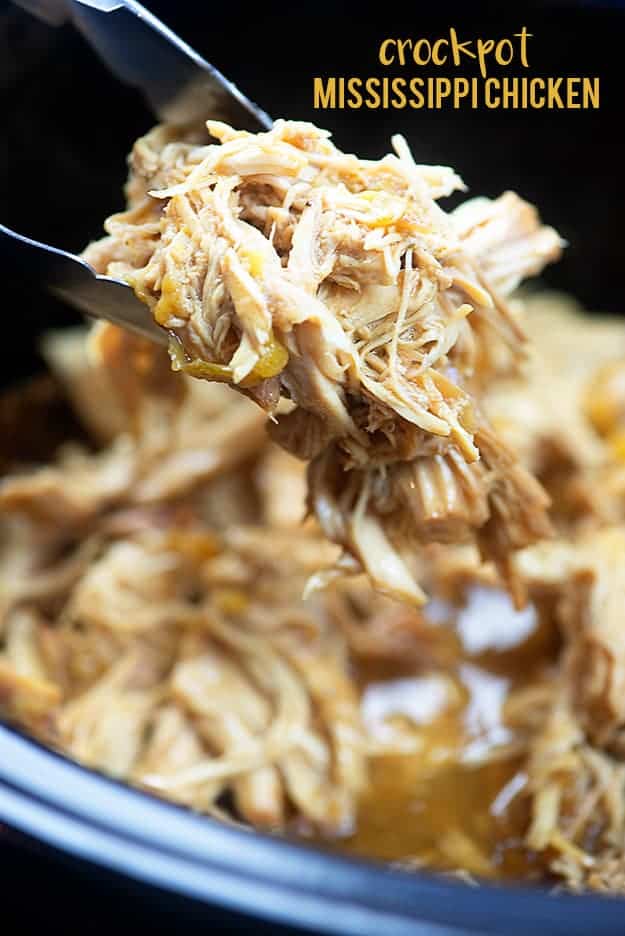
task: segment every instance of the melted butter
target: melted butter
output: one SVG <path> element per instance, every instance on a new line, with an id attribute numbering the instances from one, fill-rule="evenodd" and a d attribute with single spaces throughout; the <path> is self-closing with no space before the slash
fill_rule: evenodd
<path id="1" fill-rule="evenodd" d="M 421 677 L 408 677 L 376 683 L 371 683 L 366 686 L 362 695 L 361 710 L 363 721 L 370 737 L 382 741 L 393 732 L 388 720 L 398 716 L 409 719 L 414 724 L 421 725 L 430 723 L 446 709 L 451 702 L 449 682 L 441 675 L 435 674 Z"/>
<path id="2" fill-rule="evenodd" d="M 505 726 L 503 719 L 503 709 L 510 687 L 510 681 L 473 665 L 464 663 L 460 668 L 460 678 L 470 694 L 462 715 L 465 740 L 460 756 L 463 763 L 478 763 L 487 758 L 496 747 L 507 744 L 513 740 L 512 732 Z"/>
<path id="3" fill-rule="evenodd" d="M 525 821 L 512 821 L 507 810 L 502 814 L 495 814 L 491 808 L 500 793 L 512 781 L 518 770 L 518 762 L 502 761 L 475 767 L 463 766 L 447 757 L 436 763 L 436 753 L 445 748 L 445 739 L 439 735 L 434 744 L 419 755 L 380 757 L 373 762 L 370 789 L 360 803 L 357 833 L 341 845 L 341 849 L 349 853 L 422 866 L 441 871 L 465 870 L 478 877 L 491 878 L 524 874 L 528 863 L 519 843 Z"/>
<path id="4" fill-rule="evenodd" d="M 529 603 L 525 608 L 519 611 L 514 608 L 510 596 L 501 589 L 476 585 L 467 590 L 466 603 L 457 616 L 456 626 L 464 648 L 468 654 L 473 655 L 490 650 L 501 652 L 517 646 L 524 642 L 537 626 L 537 614 L 533 604 Z"/>
<path id="5" fill-rule="evenodd" d="M 463 641 L 456 614 L 455 627 L 431 623 L 420 630 L 423 665 L 418 660 L 389 663 L 369 661 L 360 668 L 363 716 L 373 743 L 369 786 L 360 801 L 354 835 L 334 845 L 343 852 L 439 871 L 466 871 L 478 878 L 539 879 L 545 874 L 540 864 L 522 844 L 528 819 L 521 760 L 511 747 L 505 756 L 489 758 L 489 753 L 502 752 L 514 736 L 504 722 L 502 710 L 509 693 L 528 684 L 546 669 L 558 649 L 558 638 L 547 606 L 537 606 L 522 616 L 498 596 L 487 595 L 490 616 L 488 640 Z M 441 621 L 454 617 L 452 606 L 439 607 L 431 617 Z M 484 596 L 476 596 L 466 605 L 474 615 L 482 614 Z M 507 627 L 516 625 L 516 637 L 502 632 Z"/>
<path id="6" fill-rule="evenodd" d="M 482 763 L 466 762 L 462 756 L 466 748 L 468 712 L 471 708 L 471 697 L 462 705 L 451 705 L 426 725 L 419 726 L 416 735 L 420 743 L 403 753 L 382 754 L 371 759 L 370 785 L 359 804 L 355 834 L 336 845 L 341 851 L 415 867 L 424 867 L 441 872 L 463 870 L 478 878 L 528 878 L 542 873 L 521 843 L 528 819 L 525 804 L 519 796 L 524 784 L 519 757 L 513 757 Z"/>

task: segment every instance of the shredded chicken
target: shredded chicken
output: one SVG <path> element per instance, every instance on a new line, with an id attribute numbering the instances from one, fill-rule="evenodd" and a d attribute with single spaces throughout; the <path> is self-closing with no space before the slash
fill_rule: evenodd
<path id="1" fill-rule="evenodd" d="M 357 691 L 348 674 L 347 644 L 337 631 L 323 598 L 303 603 L 304 582 L 318 566 L 332 563 L 336 550 L 313 529 L 300 526 L 306 495 L 299 463 L 265 442 L 262 413 L 226 388 L 191 382 L 176 399 L 163 390 L 153 349 L 107 325 L 85 341 L 84 333 L 53 337 L 46 342 L 47 356 L 63 379 L 91 434 L 100 440 L 107 434 L 100 412 L 110 401 L 118 423 L 107 448 L 94 454 L 75 444 L 60 451 L 54 465 L 7 477 L 0 483 L 2 603 L 0 609 L 0 703 L 3 713 L 86 764 L 193 807 L 221 815 L 223 796 L 231 795 L 238 817 L 258 826 L 281 829 L 295 819 L 329 835 L 345 834 L 354 826 L 357 795 L 366 784 L 366 742 L 360 718 Z M 293 478 L 292 504 L 280 504 L 274 471 L 290 472 Z M 227 478 L 240 484 L 231 501 L 224 495 Z M 235 524 L 265 519 L 267 528 Z"/>
<path id="2" fill-rule="evenodd" d="M 81 762 L 187 807 L 259 828 L 340 840 L 346 850 L 468 878 L 505 877 L 554 882 L 569 889 L 625 892 L 625 644 L 621 624 L 625 585 L 625 329 L 620 322 L 586 317 L 565 298 L 542 294 L 506 304 L 502 298 L 559 252 L 560 241 L 516 195 L 470 201 L 446 216 L 435 202 L 460 184 L 451 170 L 415 165 L 401 139 L 394 155 L 373 163 L 344 155 L 310 125 L 278 122 L 269 133 L 254 136 L 209 123 L 217 143 L 180 142 L 162 127 L 135 144 L 126 213 L 108 220 L 109 237 L 86 251 L 98 269 L 128 278 L 170 333 L 175 374 L 164 351 L 109 325 L 46 337 L 43 352 L 81 423 L 43 463 L 31 446 L 11 452 L 10 406 L 4 406 L 0 495 L 0 714 Z M 49 399 L 32 400 L 44 421 Z"/>
<path id="3" fill-rule="evenodd" d="M 528 733 L 530 740 L 526 767 L 532 819 L 526 838 L 530 847 L 547 855 L 550 869 L 576 888 L 589 886 L 607 889 L 602 870 L 606 864 L 614 870 L 614 859 L 625 847 L 625 748 L 622 741 L 625 724 L 622 683 L 625 676 L 625 645 L 621 630 L 624 582 L 622 569 L 625 552 L 625 529 L 621 526 L 607 526 L 599 530 L 543 550 L 543 556 L 524 556 L 525 573 L 549 588 L 557 599 L 555 611 L 564 641 L 550 689 L 551 698 L 543 718 L 531 722 Z"/>
<path id="4" fill-rule="evenodd" d="M 170 335 L 173 368 L 197 377 L 233 384 L 274 416 L 281 397 L 296 405 L 270 425 L 271 436 L 288 451 L 309 462 L 309 505 L 326 535 L 345 550 L 336 572 L 365 570 L 379 589 L 418 605 L 426 599 L 411 570 L 409 556 L 418 544 L 476 539 L 485 555 L 493 557 L 510 577 L 509 553 L 548 534 L 547 497 L 489 426 L 479 404 L 482 391 L 502 368 L 514 367 L 523 356 L 524 333 L 504 298 L 519 282 L 559 256 L 561 242 L 554 229 L 541 226 L 534 208 L 509 192 L 494 201 L 476 198 L 447 215 L 436 202 L 464 185 L 451 168 L 416 165 L 403 138 L 393 138 L 395 153 L 373 162 L 339 151 L 324 132 L 309 124 L 278 120 L 270 131 L 252 135 L 210 120 L 207 131 L 219 142 L 201 146 L 172 140 L 172 131 L 159 127 L 134 145 L 126 212 L 108 218 L 108 238 L 89 247 L 84 256 L 100 270 L 127 280 Z M 333 576 L 316 576 L 317 585 Z"/>
<path id="5" fill-rule="evenodd" d="M 224 539 L 204 531 L 189 510 L 184 527 L 177 516 L 149 515 L 149 529 L 130 518 L 130 525 L 99 523 L 92 533 L 99 546 L 90 563 L 66 578 L 59 590 L 48 571 L 48 588 L 16 591 L 14 609 L 4 616 L 4 650 L 0 658 L 0 699 L 7 713 L 86 764 L 129 779 L 150 790 L 207 811 L 215 810 L 224 791 L 231 790 L 239 816 L 257 825 L 281 828 L 292 810 L 329 835 L 348 831 L 354 823 L 355 797 L 366 781 L 365 748 L 356 693 L 346 672 L 346 649 L 321 605 L 301 602 L 305 577 L 328 549 L 310 534 L 291 532 L 287 549 L 264 554 L 257 546 L 267 534 L 250 528 L 231 528 Z M 54 623 L 49 619 L 49 607 L 56 608 Z"/>

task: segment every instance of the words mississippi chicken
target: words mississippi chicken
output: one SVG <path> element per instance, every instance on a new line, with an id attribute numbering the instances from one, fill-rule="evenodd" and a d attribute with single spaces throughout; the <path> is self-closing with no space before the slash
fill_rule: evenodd
<path id="1" fill-rule="evenodd" d="M 452 72 L 451 76 L 439 74 L 405 76 L 399 75 L 313 77 L 313 106 L 317 109 L 369 108 L 396 109 L 483 107 L 490 109 L 598 109 L 600 102 L 600 81 L 599 77 L 571 76 L 534 76 L 522 73 L 530 68 L 529 50 L 533 35 L 524 27 L 510 37 L 469 39 L 460 37 L 456 29 L 451 27 L 446 35 L 435 38 L 384 38 L 378 46 L 377 58 L 381 67 L 395 72 L 399 69 L 439 69 Z M 453 75 L 453 70 L 462 67 L 464 75 Z M 470 70 L 474 70 L 479 74 L 471 76 Z"/>

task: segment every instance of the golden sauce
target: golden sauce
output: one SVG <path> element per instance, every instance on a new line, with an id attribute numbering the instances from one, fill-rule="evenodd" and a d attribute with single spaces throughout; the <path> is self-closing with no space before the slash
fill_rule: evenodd
<path id="1" fill-rule="evenodd" d="M 476 767 L 451 764 L 435 769 L 425 767 L 418 756 L 378 758 L 372 767 L 371 786 L 360 803 L 356 833 L 339 847 L 349 853 L 444 871 L 464 870 L 477 877 L 527 876 L 528 861 L 519 845 L 524 823 L 512 823 L 509 817 L 493 815 L 491 808 L 498 795 L 518 771 L 518 761 L 504 761 Z"/>
<path id="2" fill-rule="evenodd" d="M 371 757 L 370 783 L 360 802 L 354 834 L 334 845 L 341 852 L 440 871 L 465 871 L 477 878 L 520 879 L 543 877 L 540 863 L 522 844 L 528 821 L 527 805 L 519 794 L 523 788 L 522 759 L 514 749 L 514 737 L 494 709 L 502 706 L 510 692 L 529 684 L 544 672 L 556 655 L 559 639 L 548 606 L 536 607 L 536 623 L 519 645 L 501 650 L 489 648 L 473 656 L 467 653 L 452 625 L 429 625 L 422 636 L 431 651 L 429 663 L 388 663 L 367 661 L 358 672 L 364 699 L 372 685 L 392 686 L 398 679 L 410 689 L 410 677 L 433 674 L 450 685 L 447 703 L 428 723 L 416 724 L 401 716 L 389 717 L 387 725 L 391 740 L 394 730 L 399 743 L 408 738 L 405 753 L 384 752 L 384 745 Z M 488 751 L 488 737 L 484 749 L 491 757 L 467 757 L 476 741 L 471 715 L 477 700 L 472 695 L 482 682 L 486 693 L 478 706 L 492 737 L 492 750 Z M 511 743 L 505 748 L 506 733 Z"/>

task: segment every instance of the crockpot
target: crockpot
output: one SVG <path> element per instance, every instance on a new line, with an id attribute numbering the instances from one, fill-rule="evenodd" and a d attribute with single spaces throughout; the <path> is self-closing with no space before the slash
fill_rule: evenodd
<path id="1" fill-rule="evenodd" d="M 509 186 L 540 206 L 543 218 L 563 232 L 570 245 L 564 260 L 545 274 L 547 285 L 572 292 L 588 307 L 621 313 L 622 169 L 625 157 L 621 128 L 622 74 L 618 48 L 625 20 L 621 4 L 487 4 L 411 3 L 398 9 L 318 0 L 290 6 L 259 4 L 257 9 L 222 4 L 218 10 L 181 0 L 177 4 L 151 3 L 151 7 L 272 114 L 313 120 L 332 129 L 339 146 L 370 156 L 381 155 L 394 131 L 405 133 L 418 161 L 454 164 L 472 191 L 494 196 Z M 619 934 L 624 932 L 625 904 L 619 899 L 559 894 L 519 885 L 470 887 L 454 879 L 402 871 L 227 825 L 151 797 L 87 770 L 9 727 L 0 724 L 0 860 L 10 847 L 45 856 L 46 866 L 62 868 L 70 895 L 78 868 L 83 882 L 98 874 L 114 894 L 137 887 L 159 912 L 170 906 L 216 932 L 229 912 L 243 931 L 276 932 L 278 927 L 359 936 L 376 933 L 445 936 L 453 934 Z M 128 144 L 150 126 L 150 116 L 137 93 L 117 85 L 71 27 L 50 28 L 7 3 L 0 2 L 0 91 L 4 130 L 0 144 L 0 217 L 8 226 L 74 251 L 99 234 L 102 218 L 120 206 Z M 378 44 L 386 36 L 443 35 L 452 25 L 473 36 L 505 36 L 525 26 L 532 33 L 529 64 L 536 74 L 599 76 L 601 84 L 601 108 L 584 111 L 425 110 L 413 113 L 313 110 L 312 77 L 376 73 Z M 15 385 L 41 370 L 36 339 L 43 329 L 76 322 L 74 312 L 2 269 L 2 389 Z M 27 455 L 37 454 L 36 424 L 3 422 L 0 457 L 23 442 Z M 48 435 L 53 436 L 58 414 L 50 400 Z"/>

